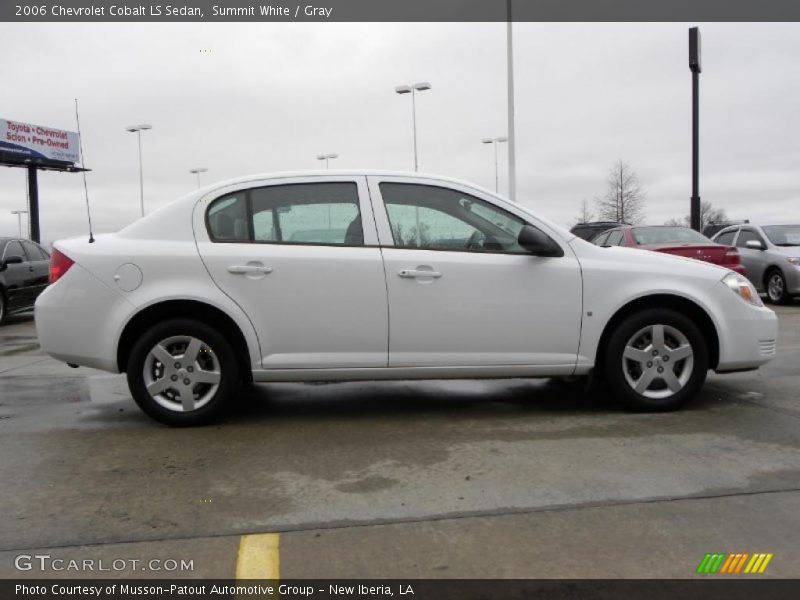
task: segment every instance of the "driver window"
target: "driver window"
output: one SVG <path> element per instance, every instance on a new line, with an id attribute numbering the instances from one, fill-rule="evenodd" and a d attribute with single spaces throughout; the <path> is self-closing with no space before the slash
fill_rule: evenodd
<path id="1" fill-rule="evenodd" d="M 458 251 L 511 253 L 527 253 L 517 242 L 518 235 L 524 224 L 522 220 L 490 204 L 472 196 L 451 189 L 425 185 L 383 182 L 379 185 L 389 220 L 395 247 Z"/>

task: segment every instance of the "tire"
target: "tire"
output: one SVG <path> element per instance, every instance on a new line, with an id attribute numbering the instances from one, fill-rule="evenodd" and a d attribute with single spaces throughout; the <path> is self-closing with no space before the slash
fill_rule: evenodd
<path id="1" fill-rule="evenodd" d="M 6 304 L 5 295 L 0 288 L 0 326 L 4 323 L 6 316 Z"/>
<path id="2" fill-rule="evenodd" d="M 765 278 L 765 286 L 767 294 L 767 298 L 771 303 L 779 305 L 788 303 L 790 299 L 787 289 L 785 277 L 779 269 L 772 269 L 767 274 Z"/>
<path id="3" fill-rule="evenodd" d="M 134 344 L 126 368 L 129 388 L 135 401 L 144 412 L 154 419 L 170 426 L 194 426 L 208 424 L 220 420 L 236 400 L 240 386 L 240 369 L 233 347 L 217 330 L 206 324 L 191 319 L 170 319 L 157 324 L 146 331 Z M 181 362 L 188 351 L 196 358 L 185 363 Z"/>
<path id="4" fill-rule="evenodd" d="M 645 412 L 657 412 L 674 410 L 684 405 L 700 390 L 706 378 L 708 367 L 708 352 L 706 340 L 697 326 L 685 316 L 671 309 L 647 309 L 629 316 L 618 326 L 609 339 L 603 359 L 603 370 L 612 393 L 629 409 Z"/>

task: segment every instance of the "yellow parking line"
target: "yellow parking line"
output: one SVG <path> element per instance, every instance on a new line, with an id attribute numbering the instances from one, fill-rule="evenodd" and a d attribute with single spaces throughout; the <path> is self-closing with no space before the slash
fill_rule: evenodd
<path id="1" fill-rule="evenodd" d="M 236 572 L 236 579 L 279 579 L 280 574 L 279 543 L 279 533 L 267 533 L 241 536 L 237 559 Z"/>

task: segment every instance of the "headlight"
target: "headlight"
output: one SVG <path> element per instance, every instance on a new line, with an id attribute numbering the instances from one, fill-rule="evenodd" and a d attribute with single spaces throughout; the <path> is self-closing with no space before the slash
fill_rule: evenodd
<path id="1" fill-rule="evenodd" d="M 729 272 L 721 281 L 741 298 L 753 306 L 762 307 L 763 303 L 754 287 L 747 278 L 734 272 Z"/>
<path id="2" fill-rule="evenodd" d="M 787 257 L 787 261 L 793 265 L 796 266 L 800 267 L 800 257 Z"/>

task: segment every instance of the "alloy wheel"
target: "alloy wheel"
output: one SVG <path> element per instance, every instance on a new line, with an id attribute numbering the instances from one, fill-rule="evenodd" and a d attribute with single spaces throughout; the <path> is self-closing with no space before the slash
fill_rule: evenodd
<path id="1" fill-rule="evenodd" d="M 219 387 L 221 379 L 221 369 L 219 360 L 213 350 L 200 339 L 190 336 L 172 336 L 159 342 L 148 352 L 143 365 L 143 377 L 145 388 L 153 400 L 161 406 L 171 411 L 180 412 L 188 412 L 200 409 L 211 401 Z"/>
<path id="2" fill-rule="evenodd" d="M 682 390 L 691 377 L 694 366 L 694 352 L 688 338 L 676 328 L 668 325 L 654 324 L 640 329 L 625 344 L 622 359 L 623 372 L 628 385 L 637 393 L 648 398 L 658 399 L 667 398 Z"/>
<path id="3" fill-rule="evenodd" d="M 775 271 L 770 277 L 768 281 L 768 290 L 767 288 L 768 295 L 771 301 L 776 303 L 782 301 L 785 291 L 785 283 L 781 274 Z"/>

